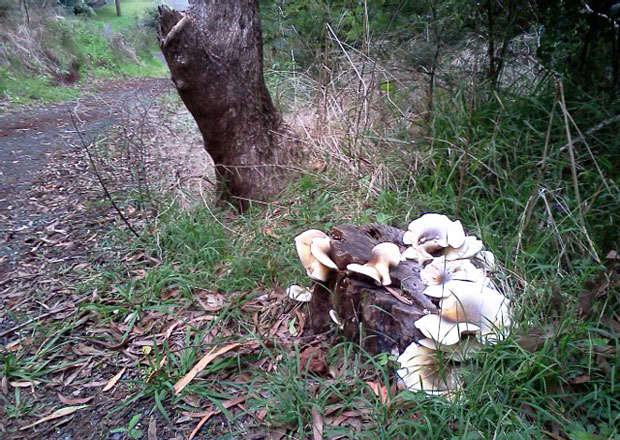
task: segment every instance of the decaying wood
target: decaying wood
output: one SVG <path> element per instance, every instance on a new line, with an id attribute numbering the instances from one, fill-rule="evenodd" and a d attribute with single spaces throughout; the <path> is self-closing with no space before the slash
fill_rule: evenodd
<path id="1" fill-rule="evenodd" d="M 341 270 L 333 272 L 325 283 L 316 283 L 313 288 L 313 298 L 310 304 L 310 327 L 316 333 L 324 331 L 330 327 L 329 309 L 335 310 L 344 326 L 343 333 L 352 340 L 358 342 L 371 353 L 390 352 L 396 349 L 401 352 L 412 342 L 424 337 L 412 323 L 427 313 L 437 313 L 437 306 L 423 294 L 424 288 L 419 276 L 421 265 L 413 261 L 404 261 L 391 270 L 392 283 L 388 289 L 382 286 L 378 286 L 370 279 L 358 274 L 347 272 L 346 267 L 350 263 L 364 264 L 369 261 L 373 247 L 380 243 L 389 241 L 398 245 L 402 252 L 407 246 L 401 241 L 405 231 L 389 226 L 372 224 L 359 227 L 346 225 L 331 228 L 331 258 Z"/>

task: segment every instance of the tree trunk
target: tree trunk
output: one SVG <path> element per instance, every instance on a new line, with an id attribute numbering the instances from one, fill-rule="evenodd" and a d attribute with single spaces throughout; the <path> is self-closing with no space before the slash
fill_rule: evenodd
<path id="1" fill-rule="evenodd" d="M 115 0 L 115 4 L 116 12 L 117 16 L 121 16 L 121 7 L 120 0 Z"/>
<path id="2" fill-rule="evenodd" d="M 262 43 L 257 0 L 195 0 L 184 14 L 160 5 L 158 36 L 160 46 L 170 69 L 172 79 L 184 103 L 195 119 L 203 137 L 206 150 L 214 160 L 220 193 L 243 209 L 249 199 L 265 199 L 282 189 L 286 180 L 286 174 L 282 165 L 288 162 L 289 155 L 277 134 L 282 127 L 282 118 L 275 108 L 266 87 L 263 76 Z"/>

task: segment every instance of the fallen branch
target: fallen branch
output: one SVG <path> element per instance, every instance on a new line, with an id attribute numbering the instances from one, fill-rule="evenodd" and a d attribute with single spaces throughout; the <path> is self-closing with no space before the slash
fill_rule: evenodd
<path id="1" fill-rule="evenodd" d="M 88 144 L 83 137 L 81 130 L 78 128 L 73 112 L 69 111 L 72 123 L 86 153 L 90 163 L 97 178 L 106 196 L 112 205 L 119 215 L 122 220 L 133 234 L 138 238 L 141 237 L 131 225 L 127 219 L 113 199 L 106 186 L 103 180 L 101 175 L 98 170 L 95 163 L 90 151 Z"/>

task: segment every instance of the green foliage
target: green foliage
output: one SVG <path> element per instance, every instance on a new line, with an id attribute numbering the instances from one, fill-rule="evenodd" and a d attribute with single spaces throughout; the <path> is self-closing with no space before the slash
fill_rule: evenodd
<path id="1" fill-rule="evenodd" d="M 146 27 L 153 14 L 152 2 L 135 2 L 132 15 L 123 18 L 124 22 L 112 24 L 120 26 L 118 31 L 107 30 L 103 21 L 98 18 L 78 18 L 59 16 L 56 11 L 44 9 L 31 11 L 33 17 L 29 26 L 20 25 L 21 17 L 7 20 L 0 33 L 6 43 L 0 45 L 0 96 L 11 103 L 23 104 L 38 100 L 47 101 L 59 101 L 78 96 L 81 81 L 124 76 L 164 76 L 167 68 L 152 55 L 157 50 L 152 28 Z M 149 19 L 137 20 L 138 13 L 142 7 L 148 7 Z"/>
<path id="2" fill-rule="evenodd" d="M 321 57 L 325 49 L 326 39 L 333 37 L 327 33 L 326 25 L 331 26 L 339 39 L 343 42 L 358 48 L 362 47 L 365 30 L 368 35 L 386 31 L 395 27 L 405 27 L 411 24 L 410 16 L 413 12 L 423 10 L 416 2 L 403 2 L 395 0 L 367 0 L 365 9 L 363 1 L 335 0 L 283 0 L 269 1 L 265 0 L 260 2 L 263 33 L 263 40 L 267 54 L 286 54 L 304 67 Z M 368 24 L 364 24 L 366 16 Z"/>
<path id="3" fill-rule="evenodd" d="M 542 1 L 539 7 L 539 18 L 542 31 L 541 45 L 537 53 L 548 67 L 568 75 L 574 81 L 589 90 L 595 92 L 616 90 L 620 87 L 618 67 L 619 61 L 618 46 L 620 42 L 620 34 L 617 30 L 620 22 L 614 12 L 618 9 L 614 2 L 600 0 L 588 2 L 584 0 L 571 0 L 562 2 Z"/>
<path id="4" fill-rule="evenodd" d="M 112 433 L 125 433 L 131 439 L 138 439 L 142 437 L 142 433 L 136 426 L 140 420 L 142 414 L 138 413 L 134 414 L 126 426 L 115 428 L 109 431 Z"/>

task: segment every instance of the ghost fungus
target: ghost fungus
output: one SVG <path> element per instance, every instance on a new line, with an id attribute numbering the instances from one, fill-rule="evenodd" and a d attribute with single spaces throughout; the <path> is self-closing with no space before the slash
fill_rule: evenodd
<path id="1" fill-rule="evenodd" d="M 450 290 L 445 286 L 453 280 L 474 281 L 482 281 L 485 277 L 485 271 L 476 267 L 468 260 L 447 261 L 445 258 L 436 258 L 420 271 L 420 277 L 423 283 L 428 286 L 423 293 L 426 295 L 435 298 L 441 298 L 451 295 Z"/>
<path id="2" fill-rule="evenodd" d="M 439 364 L 435 351 L 422 346 L 414 342 L 407 347 L 403 353 L 399 356 L 397 362 L 401 365 L 397 370 L 399 388 L 414 391 L 422 391 L 430 395 L 443 394 L 451 392 L 456 388 L 457 382 L 453 366 L 447 363 Z"/>
<path id="3" fill-rule="evenodd" d="M 467 259 L 471 258 L 475 256 L 483 249 L 483 245 L 481 240 L 474 236 L 466 236 L 463 244 L 459 247 L 447 247 L 443 252 L 446 260 L 452 260 Z"/>
<path id="4" fill-rule="evenodd" d="M 312 293 L 310 292 L 308 288 L 305 288 L 298 285 L 291 285 L 285 290 L 289 298 L 295 301 L 302 302 L 307 302 L 311 301 L 312 297 Z"/>
<path id="5" fill-rule="evenodd" d="M 370 261 L 364 265 L 354 264 L 347 265 L 347 270 L 365 275 L 375 280 L 380 285 L 387 286 L 391 285 L 390 268 L 398 266 L 401 260 L 401 254 L 397 245 L 389 242 L 385 242 L 377 245 L 372 249 Z"/>
<path id="6" fill-rule="evenodd" d="M 474 256 L 474 260 L 478 265 L 482 267 L 486 270 L 490 272 L 494 272 L 497 267 L 495 255 L 490 251 L 481 251 Z"/>
<path id="7" fill-rule="evenodd" d="M 403 243 L 415 246 L 420 246 L 429 251 L 431 251 L 449 246 L 457 248 L 461 246 L 465 238 L 464 230 L 460 221 L 452 221 L 445 215 L 434 213 L 428 213 L 411 222 L 408 227 L 408 231 L 403 235 Z"/>
<path id="8" fill-rule="evenodd" d="M 316 237 L 311 241 L 310 249 L 312 256 L 316 258 L 320 263 L 329 268 L 334 270 L 338 270 L 337 266 L 331 259 L 329 254 L 331 249 L 330 241 L 331 241 L 329 237 Z"/>
<path id="9" fill-rule="evenodd" d="M 496 290 L 488 287 L 481 283 L 462 281 L 452 281 L 447 287 L 452 294 L 441 300 L 440 304 L 442 317 L 455 322 L 467 322 L 479 326 L 483 335 L 492 333 L 496 330 L 508 326 L 510 322 L 509 311 L 509 300 Z"/>
<path id="10" fill-rule="evenodd" d="M 295 238 L 296 249 L 301 262 L 309 277 L 318 281 L 326 281 L 330 271 L 333 267 L 323 264 L 314 254 L 321 256 L 321 259 L 331 261 L 325 251 L 325 244 L 327 239 L 327 246 L 329 246 L 329 238 L 326 234 L 318 230 L 312 229 L 302 233 Z M 314 243 L 315 253 L 312 252 Z M 336 265 L 332 262 L 330 263 L 334 266 Z"/>
<path id="11" fill-rule="evenodd" d="M 453 345 L 459 342 L 463 333 L 472 333 L 480 331 L 480 327 L 474 324 L 462 321 L 455 320 L 445 317 L 440 314 L 428 314 L 417 320 L 414 324 L 425 336 L 443 345 Z"/>

